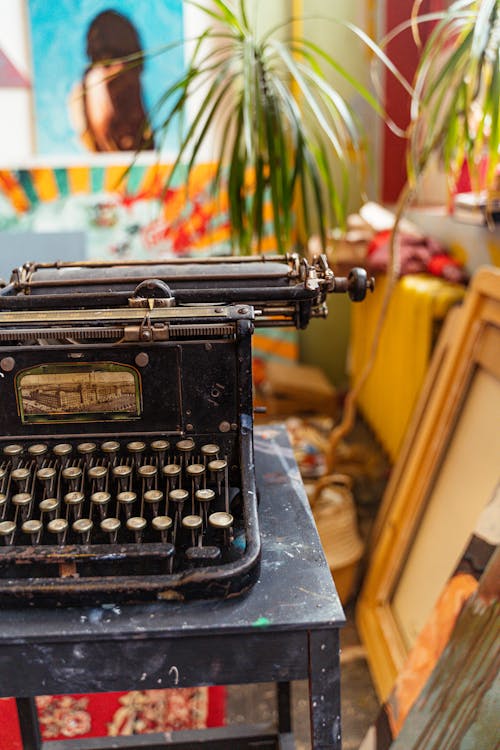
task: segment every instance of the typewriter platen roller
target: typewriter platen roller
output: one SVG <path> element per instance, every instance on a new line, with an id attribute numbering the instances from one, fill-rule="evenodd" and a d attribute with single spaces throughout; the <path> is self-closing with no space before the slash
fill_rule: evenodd
<path id="1" fill-rule="evenodd" d="M 0 604 L 11 602 L 61 604 L 234 596 L 245 591 L 254 583 L 259 573 L 260 545 L 252 440 L 251 335 L 255 326 L 306 326 L 312 317 L 326 316 L 326 297 L 329 292 L 348 292 L 353 300 L 361 300 L 373 283 L 362 269 L 354 269 L 348 278 L 336 278 L 322 255 L 310 264 L 296 255 L 245 259 L 235 258 L 138 263 L 28 264 L 13 272 L 11 281 L 0 293 Z"/>

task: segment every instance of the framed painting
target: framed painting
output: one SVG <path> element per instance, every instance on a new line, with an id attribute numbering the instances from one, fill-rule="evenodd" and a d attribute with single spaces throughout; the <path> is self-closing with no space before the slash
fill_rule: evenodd
<path id="1" fill-rule="evenodd" d="M 445 331 L 446 341 L 438 347 L 435 364 L 431 367 L 408 439 L 394 470 L 394 477 L 387 489 L 388 495 L 381 505 L 382 518 L 376 525 L 377 535 L 368 564 L 368 570 L 358 602 L 356 617 L 378 693 L 382 700 L 386 698 L 398 673 L 460 557 L 480 514 L 492 496 L 500 479 L 500 270 L 486 267 L 477 272 L 451 327 Z"/>
<path id="2" fill-rule="evenodd" d="M 162 144 L 155 143 L 154 128 L 158 121 L 157 104 L 163 92 L 182 72 L 184 61 L 182 0 L 114 0 L 68 0 L 51 4 L 43 0 L 28 0 L 34 82 L 35 129 L 37 152 L 44 155 L 61 156 L 110 151 L 134 151 L 161 146 L 167 152 L 175 147 L 175 127 Z"/>

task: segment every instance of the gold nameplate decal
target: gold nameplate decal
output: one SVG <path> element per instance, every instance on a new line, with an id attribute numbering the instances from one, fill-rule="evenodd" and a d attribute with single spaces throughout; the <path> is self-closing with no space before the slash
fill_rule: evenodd
<path id="1" fill-rule="evenodd" d="M 137 419 L 141 416 L 142 408 L 141 378 L 139 372 L 131 366 L 109 362 L 87 364 L 73 363 L 45 364 L 23 370 L 16 375 L 15 384 L 19 416 L 23 424 L 61 422 L 88 422 Z"/>

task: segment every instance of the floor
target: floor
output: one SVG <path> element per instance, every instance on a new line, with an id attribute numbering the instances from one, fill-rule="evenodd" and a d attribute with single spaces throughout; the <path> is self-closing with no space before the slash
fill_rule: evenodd
<path id="1" fill-rule="evenodd" d="M 345 608 L 347 623 L 341 634 L 341 699 L 343 750 L 357 750 L 367 730 L 376 717 L 379 709 L 379 704 L 369 672 L 364 649 L 359 640 L 354 618 L 355 593 Z M 359 418 L 347 442 L 353 449 L 350 458 L 350 466 L 355 466 L 352 461 L 353 454 L 365 457 L 353 471 L 353 493 L 357 508 L 359 529 L 362 537 L 367 539 L 385 488 L 389 471 L 387 460 L 367 426 Z M 232 724 L 259 723 L 275 724 L 277 718 L 274 685 L 269 684 L 242 686 L 229 686 L 227 701 L 227 722 Z M 310 750 L 308 692 L 307 681 L 293 682 L 292 691 L 293 715 L 296 750 Z"/>

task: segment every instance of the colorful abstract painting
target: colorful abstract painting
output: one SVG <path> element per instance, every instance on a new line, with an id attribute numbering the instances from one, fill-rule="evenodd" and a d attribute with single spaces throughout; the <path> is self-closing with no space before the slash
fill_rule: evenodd
<path id="1" fill-rule="evenodd" d="M 184 62 L 182 0 L 112 0 L 63 0 L 53 3 L 42 0 L 29 0 L 33 67 L 37 150 L 40 154 L 60 155 L 108 151 L 124 151 L 157 145 L 147 122 L 150 118 L 155 125 L 155 107 L 166 86 L 180 75 Z M 175 129 L 162 145 L 167 150 L 175 150 Z M 131 62 L 116 62 L 126 56 Z"/>

